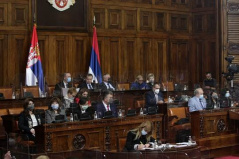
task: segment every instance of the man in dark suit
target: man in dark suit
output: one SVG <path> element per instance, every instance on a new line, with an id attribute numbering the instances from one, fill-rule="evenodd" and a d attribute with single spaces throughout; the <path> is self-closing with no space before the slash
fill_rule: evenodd
<path id="1" fill-rule="evenodd" d="M 93 75 L 91 74 L 87 74 L 86 79 L 82 84 L 81 82 L 80 89 L 85 88 L 89 89 L 87 90 L 92 90 L 96 88 L 95 82 L 94 84 L 93 81 Z"/>
<path id="2" fill-rule="evenodd" d="M 71 81 L 71 74 L 69 73 L 64 73 L 64 79 L 62 81 L 55 85 L 55 91 L 54 89 L 55 93 L 60 94 L 61 94 L 62 90 L 62 88 L 70 88 L 70 84 L 69 84 Z"/>
<path id="3" fill-rule="evenodd" d="M 156 82 L 153 86 L 152 90 L 147 92 L 146 91 L 145 98 L 145 108 L 151 107 L 155 107 L 158 105 L 156 104 L 160 104 L 164 103 L 164 100 L 163 95 L 160 91 L 160 85 L 157 83 Z"/>
<path id="4" fill-rule="evenodd" d="M 152 89 L 154 85 L 154 74 L 153 73 L 149 73 L 147 76 L 147 82 L 146 80 L 147 85 L 147 89 Z"/>
<path id="5" fill-rule="evenodd" d="M 115 117 L 117 117 L 118 116 L 117 111 L 117 109 L 113 102 L 113 93 L 111 91 L 107 90 L 103 93 L 103 98 L 102 102 L 101 102 L 96 105 L 96 109 L 98 117 L 98 118 L 102 118 L 104 117 L 104 113 L 107 111 L 112 111 L 112 115 Z"/>
<path id="6" fill-rule="evenodd" d="M 115 89 L 115 88 L 111 82 L 110 79 L 110 74 L 106 74 L 104 75 L 103 76 L 103 81 L 100 85 L 100 88 L 103 90 L 109 90 L 114 91 Z"/>

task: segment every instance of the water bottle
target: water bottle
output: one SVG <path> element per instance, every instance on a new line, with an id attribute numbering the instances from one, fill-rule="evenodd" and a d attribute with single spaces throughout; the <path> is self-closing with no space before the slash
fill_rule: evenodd
<path id="1" fill-rule="evenodd" d="M 120 110 L 119 108 L 118 117 L 122 117 L 122 113 L 121 108 Z"/>
<path id="2" fill-rule="evenodd" d="M 74 118 L 73 120 L 73 114 L 71 112 L 70 117 L 70 122 L 73 122 Z"/>
<path id="3" fill-rule="evenodd" d="M 172 103 L 171 97 L 169 95 L 168 99 L 168 103 Z"/>
<path id="4" fill-rule="evenodd" d="M 191 136 L 189 136 L 188 143 L 189 146 L 192 145 L 192 140 Z"/>
<path id="5" fill-rule="evenodd" d="M 98 116 L 97 118 L 97 114 L 95 110 L 94 116 L 94 120 L 97 120 Z"/>
<path id="6" fill-rule="evenodd" d="M 157 141 L 155 139 L 154 144 L 154 149 L 157 149 Z"/>
<path id="7" fill-rule="evenodd" d="M 184 85 L 184 90 L 187 90 L 187 87 L 188 86 Z"/>
<path id="8" fill-rule="evenodd" d="M 141 115 L 145 114 L 143 113 L 143 109 L 141 107 L 140 111 L 140 115 Z"/>
<path id="9" fill-rule="evenodd" d="M 16 98 L 15 93 L 14 91 L 12 94 L 12 99 L 15 99 Z"/>

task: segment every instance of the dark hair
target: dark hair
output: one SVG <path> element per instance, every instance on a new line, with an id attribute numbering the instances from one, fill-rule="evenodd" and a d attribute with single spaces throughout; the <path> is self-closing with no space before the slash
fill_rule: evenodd
<path id="1" fill-rule="evenodd" d="M 29 114 L 28 106 L 30 101 L 32 101 L 34 104 L 34 100 L 31 98 L 26 98 L 24 101 L 23 108 L 24 110 L 23 111 L 25 115 Z M 33 112 L 34 114 L 34 109 Z"/>
<path id="2" fill-rule="evenodd" d="M 83 98 L 80 98 L 79 105 L 84 105 L 88 100 L 89 99 L 85 97 L 81 97 Z"/>
<path id="3" fill-rule="evenodd" d="M 93 77 L 93 75 L 91 74 L 87 74 L 87 78 L 88 77 L 90 76 Z"/>
<path id="4" fill-rule="evenodd" d="M 79 95 L 77 96 L 82 97 L 82 94 L 85 92 L 87 92 L 89 97 L 89 91 L 87 88 L 83 88 L 79 91 Z"/>
<path id="5" fill-rule="evenodd" d="M 107 95 L 111 94 L 112 96 L 113 94 L 113 92 L 108 90 L 107 90 L 103 92 L 103 99 L 105 99 Z"/>
<path id="6" fill-rule="evenodd" d="M 59 107 L 57 111 L 58 111 L 58 114 L 60 112 L 62 105 L 62 103 L 60 99 L 56 97 L 54 97 L 50 100 L 48 109 L 52 111 L 53 111 L 52 106 L 51 108 L 52 103 L 57 102 L 59 105 Z"/>
<path id="7" fill-rule="evenodd" d="M 206 72 L 206 76 L 208 74 L 212 75 L 212 73 L 210 72 Z"/>
<path id="8" fill-rule="evenodd" d="M 161 86 L 160 85 L 159 83 L 154 83 L 153 86 L 154 87 L 157 85 Z"/>

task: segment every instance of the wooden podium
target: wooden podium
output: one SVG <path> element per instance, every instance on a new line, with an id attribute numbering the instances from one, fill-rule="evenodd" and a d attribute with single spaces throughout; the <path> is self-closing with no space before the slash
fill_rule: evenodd
<path id="1" fill-rule="evenodd" d="M 227 109 L 221 109 L 207 110 L 192 112 L 191 115 L 191 133 L 193 137 L 195 137 L 196 140 L 199 146 L 205 147 L 201 150 L 209 150 L 211 154 L 215 157 L 225 155 L 229 155 L 234 152 L 238 151 L 239 145 L 239 135 L 237 132 L 237 128 L 238 126 L 235 121 L 229 118 L 229 111 L 235 108 L 229 108 Z"/>

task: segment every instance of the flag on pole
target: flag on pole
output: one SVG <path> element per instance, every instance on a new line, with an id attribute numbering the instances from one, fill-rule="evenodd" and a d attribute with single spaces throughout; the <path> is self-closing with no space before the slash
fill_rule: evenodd
<path id="1" fill-rule="evenodd" d="M 93 80 L 95 80 L 95 83 L 101 83 L 102 81 L 102 75 L 100 63 L 100 58 L 98 46 L 98 42 L 97 38 L 96 27 L 93 27 L 93 35 L 92 46 L 91 57 L 89 69 L 88 73 L 93 75 Z"/>
<path id="2" fill-rule="evenodd" d="M 45 93 L 44 86 L 44 78 L 42 66 L 40 55 L 38 40 L 36 29 L 36 25 L 34 25 L 33 30 L 32 38 L 31 43 L 31 47 L 30 47 L 28 59 L 26 69 L 26 85 L 29 86 L 36 86 L 38 82 L 39 87 L 39 91 L 41 95 L 42 94 Z"/>

